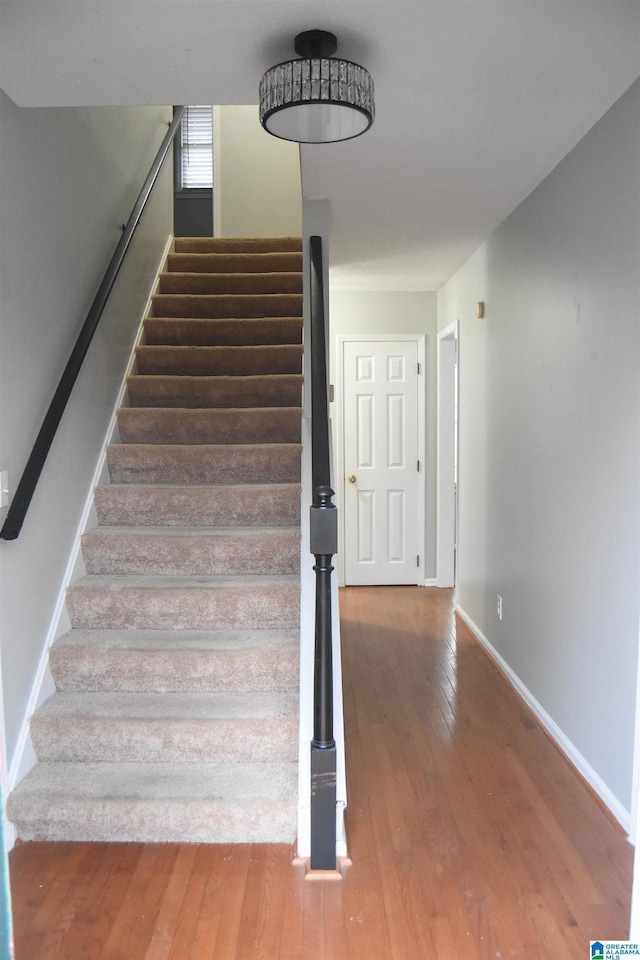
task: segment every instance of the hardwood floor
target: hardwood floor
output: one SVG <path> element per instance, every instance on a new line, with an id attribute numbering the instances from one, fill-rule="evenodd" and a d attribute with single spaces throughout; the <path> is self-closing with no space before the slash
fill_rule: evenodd
<path id="1" fill-rule="evenodd" d="M 289 847 L 30 843 L 15 847 L 10 856 L 17 960 L 361 960 L 487 960 L 492 957 L 540 960 L 586 960 L 590 940 L 627 937 L 633 850 L 592 794 L 563 758 L 460 621 L 454 622 L 450 592 L 421 588 L 349 588 L 341 592 L 349 802 L 347 825 L 352 863 L 339 881 L 306 881 Z"/>

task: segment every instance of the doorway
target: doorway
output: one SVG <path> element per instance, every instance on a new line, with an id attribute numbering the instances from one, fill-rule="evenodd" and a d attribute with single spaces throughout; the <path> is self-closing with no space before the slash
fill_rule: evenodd
<path id="1" fill-rule="evenodd" d="M 336 471 L 341 523 L 340 580 L 345 585 L 417 584 L 424 582 L 424 482 L 425 462 L 424 365 L 425 343 L 422 335 L 382 335 L 374 337 L 342 336 L 338 338 L 340 416 L 339 461 Z"/>

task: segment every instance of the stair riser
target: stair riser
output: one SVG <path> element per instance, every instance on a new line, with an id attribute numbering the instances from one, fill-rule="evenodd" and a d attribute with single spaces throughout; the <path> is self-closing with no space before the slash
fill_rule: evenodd
<path id="1" fill-rule="evenodd" d="M 161 294 L 194 295 L 271 295 L 302 294 L 302 274 L 298 272 L 290 273 L 220 274 L 209 274 L 200 272 L 190 273 L 171 272 L 159 275 L 159 289 Z"/>
<path id="2" fill-rule="evenodd" d="M 21 841 L 50 841 L 140 843 L 277 843 L 292 844 L 295 838 L 297 803 L 295 796 L 257 806 L 250 801 L 229 804 L 224 801 L 157 801 L 140 799 L 76 798 L 69 794 L 44 794 L 39 799 L 20 800 L 20 807 L 9 812 Z"/>
<path id="3" fill-rule="evenodd" d="M 297 754 L 297 718 L 293 716 L 244 720 L 176 720 L 169 717 L 158 720 L 127 718 L 76 716 L 42 720 L 35 715 L 31 724 L 31 737 L 40 762 L 88 762 L 255 763 L 267 757 L 276 758 L 284 762 L 295 762 Z"/>
<path id="4" fill-rule="evenodd" d="M 253 484 L 299 482 L 301 449 L 299 444 L 289 445 L 270 445 L 216 447 L 211 445 L 193 446 L 151 446 L 122 444 L 108 447 L 107 460 L 111 479 L 113 483 L 216 484 Z"/>
<path id="5" fill-rule="evenodd" d="M 58 690 L 62 692 L 148 692 L 247 693 L 268 691 L 283 692 L 295 689 L 298 679 L 299 662 L 297 647 L 261 652 L 259 658 L 243 652 L 227 652 L 223 654 L 213 654 L 208 651 L 170 649 L 158 651 L 106 650 L 53 645 L 50 656 L 50 669 Z"/>
<path id="6" fill-rule="evenodd" d="M 263 408 L 244 410 L 231 409 L 209 410 L 189 410 L 166 408 L 121 408 L 118 412 L 118 426 L 122 442 L 139 444 L 220 444 L 287 443 L 300 443 L 301 427 L 301 412 L 299 408 Z"/>
<path id="7" fill-rule="evenodd" d="M 140 485 L 113 484 L 95 489 L 94 497 L 98 520 L 101 525 L 170 526 L 202 525 L 207 526 L 298 526 L 300 521 L 300 487 L 296 484 L 271 484 L 267 486 L 212 487 L 208 486 L 181 487 L 177 488 Z"/>
<path id="8" fill-rule="evenodd" d="M 278 585 L 267 588 L 254 588 L 251 592 L 233 587 L 213 589 L 167 587 L 162 589 L 127 587 L 108 589 L 97 586 L 71 587 L 67 593 L 67 606 L 73 628 L 146 629 L 271 629 L 296 626 L 299 621 L 299 587 L 291 585 Z"/>
<path id="9" fill-rule="evenodd" d="M 218 407 L 231 408 L 285 407 L 300 407 L 302 403 L 302 375 L 290 375 L 237 377 L 207 376 L 198 377 L 164 376 L 131 376 L 127 382 L 130 407 L 169 407 L 192 408 Z"/>
<path id="10" fill-rule="evenodd" d="M 274 253 L 173 253 L 168 255 L 168 269 L 173 272 L 240 273 L 281 272 L 300 272 L 303 268 L 302 254 L 294 252 L 276 252 Z"/>
<path id="11" fill-rule="evenodd" d="M 239 346 L 289 344 L 301 343 L 302 335 L 302 320 L 295 318 L 286 318 L 225 320 L 159 318 L 149 318 L 144 321 L 145 343 L 150 345 Z"/>
<path id="12" fill-rule="evenodd" d="M 88 575 L 129 575 L 133 574 L 202 576 L 268 574 L 280 575 L 293 574 L 299 571 L 300 554 L 299 533 L 293 529 L 270 537 L 235 538 L 231 537 L 169 537 L 137 535 L 118 535 L 100 531 L 91 532 L 83 537 L 82 553 Z"/>
<path id="13" fill-rule="evenodd" d="M 297 293 L 285 294 L 248 295 L 234 294 L 187 295 L 183 294 L 157 294 L 152 297 L 152 316 L 159 317 L 196 318 L 222 318 L 302 317 L 302 295 Z"/>
<path id="14" fill-rule="evenodd" d="M 192 376 L 240 376 L 301 375 L 302 363 L 302 347 L 295 345 L 273 345 L 260 348 L 250 346 L 230 347 L 205 346 L 201 347 L 151 346 L 142 345 L 136 349 L 137 373 L 145 375 Z"/>

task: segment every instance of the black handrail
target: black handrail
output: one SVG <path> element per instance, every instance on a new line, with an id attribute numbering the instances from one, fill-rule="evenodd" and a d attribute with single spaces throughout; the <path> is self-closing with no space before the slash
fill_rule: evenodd
<path id="1" fill-rule="evenodd" d="M 336 746 L 333 734 L 333 686 L 331 586 L 332 560 L 337 550 L 337 511 L 332 499 L 334 493 L 330 485 L 329 421 L 322 243 L 320 236 L 310 236 L 311 363 L 311 428 L 313 501 L 310 510 L 310 552 L 314 554 L 316 579 L 314 676 L 314 727 L 311 745 L 311 869 L 336 870 Z"/>
<path id="2" fill-rule="evenodd" d="M 0 534 L 1 539 L 12 540 L 18 537 L 48 454 L 82 364 L 134 235 L 152 190 L 180 125 L 185 107 L 175 107 L 174 116 L 117 245 L 73 349 L 48 410 L 21 478 Z"/>

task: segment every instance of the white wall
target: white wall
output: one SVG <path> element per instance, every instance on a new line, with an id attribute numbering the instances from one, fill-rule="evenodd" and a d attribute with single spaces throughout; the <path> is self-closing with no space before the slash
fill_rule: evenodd
<path id="1" fill-rule="evenodd" d="M 259 123 L 257 106 L 220 106 L 215 109 L 214 152 L 214 207 L 215 235 L 223 237 L 280 236 L 300 236 L 302 232 L 302 202 L 299 149 L 297 144 L 276 138 L 265 132 Z"/>
<path id="2" fill-rule="evenodd" d="M 430 292 L 409 292 L 351 291 L 332 289 L 330 295 L 330 324 L 332 343 L 332 382 L 336 382 L 339 361 L 336 339 L 338 335 L 415 334 L 426 335 L 426 417 L 425 521 L 426 531 L 425 558 L 425 579 L 434 579 L 436 575 L 436 413 L 437 327 L 437 294 Z"/>
<path id="3" fill-rule="evenodd" d="M 631 89 L 439 292 L 439 326 L 460 319 L 460 436 L 458 602 L 586 765 L 584 771 L 625 824 L 631 807 L 636 664 L 638 644 L 639 504 L 638 338 L 640 291 L 640 81 Z M 486 318 L 474 320 L 475 301 L 486 300 Z M 504 597 L 504 619 L 497 622 L 496 595 Z"/>
<path id="4" fill-rule="evenodd" d="M 18 109 L 0 90 L 0 469 L 9 471 L 12 491 L 17 483 L 58 380 L 134 202 L 171 119 L 170 108 Z M 158 185 L 81 372 L 18 541 L 0 541 L 0 640 L 4 689 L 6 759 L 10 765 L 69 554 L 149 288 L 172 225 L 172 174 L 170 160 Z"/>

